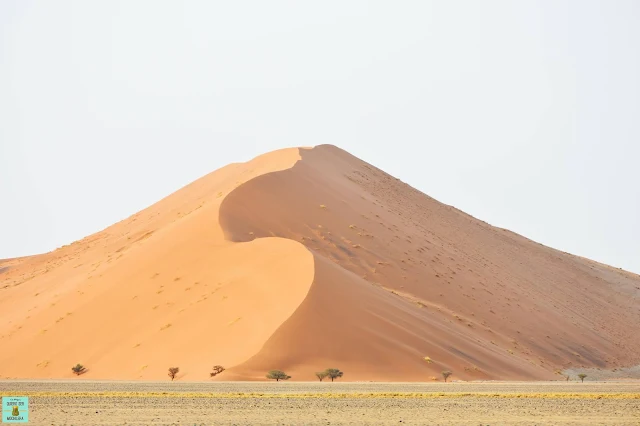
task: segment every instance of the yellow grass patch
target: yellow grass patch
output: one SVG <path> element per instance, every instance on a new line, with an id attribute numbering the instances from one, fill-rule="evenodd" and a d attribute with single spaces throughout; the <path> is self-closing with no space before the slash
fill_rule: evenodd
<path id="1" fill-rule="evenodd" d="M 543 393 L 535 392 L 529 393 L 507 392 L 386 392 L 363 393 L 353 392 L 342 393 L 338 392 L 322 393 L 279 393 L 245 392 L 212 393 L 202 392 L 65 392 L 39 391 L 21 391 L 17 392 L 5 391 L 2 395 L 9 396 L 16 396 L 72 398 L 216 398 L 291 398 L 302 399 L 306 398 L 327 399 L 337 399 L 352 398 L 356 399 L 379 398 L 405 398 L 422 399 L 445 398 L 484 398 L 507 399 L 511 398 L 534 399 L 625 399 L 629 400 L 640 399 L 640 393 L 613 392 L 609 393 L 587 393 L 551 392 Z"/>

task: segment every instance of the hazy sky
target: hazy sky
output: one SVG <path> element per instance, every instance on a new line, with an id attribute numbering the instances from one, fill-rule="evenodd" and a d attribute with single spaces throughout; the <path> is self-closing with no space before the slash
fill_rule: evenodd
<path id="1" fill-rule="evenodd" d="M 0 2 L 0 258 L 45 252 L 95 232 L 134 213 L 214 169 L 283 147 L 333 143 L 430 195 L 494 225 L 507 228 L 550 246 L 640 273 L 640 2 L 636 1 L 337 1 L 74 1 L 5 1 Z"/>

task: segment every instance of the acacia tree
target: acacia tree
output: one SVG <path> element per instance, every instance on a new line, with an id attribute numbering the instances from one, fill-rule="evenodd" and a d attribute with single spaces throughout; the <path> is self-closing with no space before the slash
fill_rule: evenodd
<path id="1" fill-rule="evenodd" d="M 177 367 L 173 367 L 168 369 L 168 376 L 171 378 L 172 382 L 179 371 L 179 368 Z"/>
<path id="2" fill-rule="evenodd" d="M 443 377 L 445 382 L 447 382 L 447 380 L 452 374 L 452 372 L 450 371 L 443 371 L 442 374 Z"/>
<path id="3" fill-rule="evenodd" d="M 215 365 L 212 372 L 210 372 L 210 377 L 214 377 L 224 371 L 225 369 L 224 367 L 219 365 Z"/>
<path id="4" fill-rule="evenodd" d="M 343 372 L 338 369 L 332 368 L 330 368 L 325 370 L 326 376 L 330 378 L 333 383 L 334 379 L 339 378 L 343 376 Z"/>
<path id="5" fill-rule="evenodd" d="M 316 372 L 315 374 L 317 378 L 321 381 L 323 381 L 323 379 L 327 377 L 327 372 L 325 371 L 321 372 Z"/>
<path id="6" fill-rule="evenodd" d="M 287 380 L 291 378 L 292 377 L 287 375 L 287 374 L 280 370 L 270 370 L 266 376 L 266 378 L 276 380 L 276 381 L 283 380 Z"/>
<path id="7" fill-rule="evenodd" d="M 78 363 L 76 366 L 72 367 L 72 371 L 78 376 L 86 372 L 86 368 L 82 365 Z"/>
<path id="8" fill-rule="evenodd" d="M 586 374 L 582 373 L 580 374 L 578 374 L 578 376 L 581 380 L 581 382 L 584 382 L 584 380 L 587 376 Z"/>

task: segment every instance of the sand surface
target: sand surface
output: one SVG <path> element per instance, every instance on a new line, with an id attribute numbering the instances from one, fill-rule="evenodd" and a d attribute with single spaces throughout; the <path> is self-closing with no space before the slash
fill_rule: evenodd
<path id="1" fill-rule="evenodd" d="M 99 382 L 86 381 L 70 382 L 0 382 L 0 393 L 30 396 L 30 424 L 43 425 L 267 425 L 277 424 L 298 425 L 386 425 L 394 424 L 429 425 L 632 425 L 640 423 L 640 382 L 613 383 L 565 383 L 561 382 L 420 384 L 412 383 L 271 383 Z"/>
<path id="2" fill-rule="evenodd" d="M 457 380 L 498 379 L 523 380 L 554 379 L 564 369 L 629 367 L 640 364 L 640 276 L 542 246 L 512 232 L 494 227 L 435 200 L 334 146 L 322 145 L 314 148 L 284 149 L 217 170 L 142 211 L 102 231 L 47 254 L 0 261 L 0 378 L 72 378 L 71 366 L 81 362 L 88 368 L 84 379 L 165 380 L 168 367 L 180 367 L 178 381 L 203 381 L 216 363 L 228 368 L 217 380 L 264 380 L 265 371 L 282 368 L 296 380 L 314 380 L 314 372 L 338 366 L 349 380 L 402 381 L 440 380 L 442 370 L 451 370 Z"/>

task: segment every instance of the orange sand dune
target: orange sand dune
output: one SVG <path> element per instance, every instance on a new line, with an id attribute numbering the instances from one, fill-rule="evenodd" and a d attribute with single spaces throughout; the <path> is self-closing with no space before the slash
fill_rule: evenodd
<path id="1" fill-rule="evenodd" d="M 296 380 L 315 380 L 313 372 L 336 366 L 345 371 L 345 380 L 428 381 L 447 368 L 459 379 L 554 379 L 557 369 L 580 366 L 606 368 L 638 364 L 640 359 L 639 312 L 640 276 L 542 246 L 513 233 L 489 225 L 433 199 L 334 146 L 280 150 L 218 170 L 110 228 L 48 254 L 0 262 L 0 378 L 56 378 L 73 376 L 70 368 L 78 362 L 88 366 L 87 379 L 165 379 L 168 367 L 179 366 L 181 380 L 205 380 L 213 364 L 223 364 L 229 369 L 216 379 L 259 380 L 270 369 L 284 369 Z"/>

